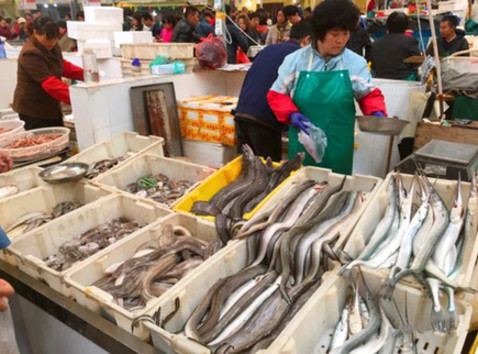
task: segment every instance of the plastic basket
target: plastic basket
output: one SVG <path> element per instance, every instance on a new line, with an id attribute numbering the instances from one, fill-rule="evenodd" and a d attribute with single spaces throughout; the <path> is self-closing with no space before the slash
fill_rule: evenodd
<path id="1" fill-rule="evenodd" d="M 47 184 L 39 177 L 39 173 L 43 170 L 41 168 L 34 166 L 28 166 L 23 168 L 15 169 L 6 173 L 0 174 L 0 187 L 14 186 L 18 189 L 18 193 L 26 191 Z"/>
<path id="2" fill-rule="evenodd" d="M 162 227 L 167 224 L 182 226 L 189 230 L 193 236 L 208 242 L 217 237 L 215 226 L 201 219 L 182 214 L 174 214 L 165 218 L 160 222 L 141 232 L 134 238 L 119 242 L 106 254 L 102 256 L 93 256 L 83 265 L 65 276 L 65 282 L 71 286 L 71 293 L 78 303 L 97 313 L 101 313 L 110 318 L 120 327 L 130 332 L 132 323 L 135 318 L 149 312 L 150 309 L 155 307 L 157 302 L 166 295 L 170 290 L 158 298 L 150 300 L 145 308 L 132 312 L 118 305 L 110 294 L 96 287 L 89 286 L 103 277 L 105 269 L 111 265 L 131 258 L 139 246 L 150 241 L 156 241 L 161 234 Z M 184 276 L 172 289 L 179 287 L 190 278 L 201 272 L 202 264 Z M 144 339 L 149 333 L 141 326 L 133 331 L 135 335 Z M 209 259 L 221 255 L 221 250 Z"/>
<path id="3" fill-rule="evenodd" d="M 325 354 L 336 324 L 339 320 L 349 291 L 348 281 L 338 275 L 333 282 L 322 285 L 292 320 L 277 339 L 270 346 L 267 351 L 261 351 L 257 353 L 285 353 L 289 354 L 304 353 L 310 353 Z M 415 337 L 418 353 L 425 354 L 460 354 L 464 345 L 472 312 L 471 306 L 463 301 L 456 301 L 458 318 L 456 332 L 449 336 L 432 332 L 429 318 L 431 311 L 432 301 L 419 290 L 398 284 L 394 294 L 398 304 L 401 315 L 405 317 L 405 300 L 407 305 L 407 313 L 410 324 L 415 330 Z M 373 294 L 377 294 L 383 279 L 378 274 L 371 272 L 365 272 L 366 282 Z M 400 353 L 398 348 L 391 354 Z"/>
<path id="4" fill-rule="evenodd" d="M 123 52 L 123 58 L 128 59 L 135 59 L 133 58 L 153 60 L 158 56 L 164 56 L 170 59 L 187 59 L 194 58 L 194 51 L 195 43 L 136 43 L 134 44 L 121 44 L 122 54 Z"/>
<path id="5" fill-rule="evenodd" d="M 365 246 L 374 229 L 381 219 L 385 211 L 388 199 L 387 194 L 387 190 L 391 176 L 396 174 L 390 173 L 386 178 L 382 185 L 357 224 L 348 242 L 343 250 L 353 257 L 357 257 Z M 470 285 L 476 259 L 478 255 L 478 243 L 475 238 L 470 238 L 469 243 L 465 245 L 465 254 L 462 267 L 456 279 L 457 284 L 466 287 Z M 435 189 L 443 199 L 448 208 L 452 205 L 455 197 L 457 181 L 434 179 L 430 179 Z M 462 187 L 463 205 L 466 206 L 470 184 L 462 181 Z M 413 179 L 413 175 L 400 174 L 405 187 L 409 190 Z M 420 286 L 412 276 L 403 278 L 403 282 L 416 287 Z M 389 274 L 389 269 L 379 270 L 384 277 Z M 474 226 L 478 225 L 478 215 L 475 215 Z"/>
<path id="6" fill-rule="evenodd" d="M 133 157 L 146 153 L 154 154 L 160 156 L 164 156 L 163 146 L 164 142 L 164 139 L 160 137 L 150 136 L 143 136 L 133 132 L 122 132 L 104 141 L 94 145 L 84 150 L 67 160 L 67 162 L 80 162 L 88 164 L 91 164 L 104 159 L 110 159 L 122 156 L 126 158 L 124 162 Z M 112 171 L 122 165 L 121 163 L 109 170 L 108 172 Z M 102 176 L 101 174 L 91 181 L 94 181 Z"/>
<path id="7" fill-rule="evenodd" d="M 171 180 L 175 181 L 186 180 L 192 183 L 191 187 L 185 191 L 184 195 L 175 200 L 169 205 L 158 203 L 167 208 L 171 208 L 189 196 L 190 191 L 202 180 L 214 173 L 214 169 L 184 161 L 154 155 L 144 154 L 134 158 L 114 170 L 109 172 L 98 178 L 95 182 L 98 185 L 114 191 L 127 194 L 132 197 L 142 199 L 126 192 L 126 187 L 130 184 L 135 182 L 140 178 L 146 175 L 156 175 L 160 173 L 166 176 Z M 151 199 L 145 199 L 150 202 L 155 202 Z"/>
<path id="8" fill-rule="evenodd" d="M 24 161 L 40 157 L 49 154 L 59 152 L 67 147 L 69 143 L 69 139 L 70 129 L 61 127 L 57 127 L 53 128 L 45 128 L 30 130 L 22 133 L 18 133 L 11 137 L 5 142 L 0 142 L 0 151 L 11 156 L 14 161 Z M 46 134 L 60 134 L 60 136 L 54 140 L 42 144 L 21 148 L 9 148 L 10 144 L 19 139 L 38 136 Z"/>
<path id="9" fill-rule="evenodd" d="M 72 212 L 59 219 L 51 221 L 48 226 L 31 232 L 12 243 L 10 247 L 4 250 L 9 256 L 15 257 L 19 269 L 33 277 L 44 281 L 53 289 L 69 296 L 71 291 L 65 284 L 63 278 L 67 272 L 72 271 L 86 262 L 88 258 L 74 264 L 69 268 L 62 271 L 57 271 L 47 266 L 44 259 L 58 252 L 58 248 L 66 241 L 70 241 L 75 237 L 95 227 L 120 217 L 124 217 L 138 221 L 146 226 L 153 223 L 170 214 L 170 211 L 155 205 L 142 203 L 126 196 L 113 195 L 98 200 Z M 98 257 L 108 252 L 112 247 L 114 243 L 96 253 Z M 140 230 L 138 230 L 117 241 L 130 239 L 136 236 Z"/>
<path id="10" fill-rule="evenodd" d="M 7 131 L 2 133 L 0 132 L 0 143 L 5 143 L 5 144 L 11 141 L 11 137 L 15 135 L 17 133 L 24 131 L 24 128 L 25 122 L 20 120 L 4 120 L 0 121 L 0 131 L 3 129 L 10 129 Z"/>

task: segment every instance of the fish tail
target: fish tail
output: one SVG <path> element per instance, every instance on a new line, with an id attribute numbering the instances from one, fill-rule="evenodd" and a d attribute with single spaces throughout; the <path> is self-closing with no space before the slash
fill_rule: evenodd
<path id="1" fill-rule="evenodd" d="M 446 311 L 445 311 L 441 308 L 438 309 L 434 307 L 432 307 L 431 315 L 430 319 L 432 327 L 435 332 L 447 334 L 449 331 L 448 329 L 450 321 L 449 316 L 448 316 Z"/>
<path id="2" fill-rule="evenodd" d="M 289 305 L 291 304 L 291 300 L 288 293 L 286 289 L 286 284 L 287 278 L 285 281 L 283 277 L 281 280 L 281 282 L 279 288 L 281 294 L 284 299 Z"/>
<path id="3" fill-rule="evenodd" d="M 395 279 L 390 277 L 387 277 L 382 284 L 380 288 L 380 292 L 379 296 L 384 300 L 386 300 L 391 301 L 393 298 L 393 294 L 395 289 L 396 283 Z"/>

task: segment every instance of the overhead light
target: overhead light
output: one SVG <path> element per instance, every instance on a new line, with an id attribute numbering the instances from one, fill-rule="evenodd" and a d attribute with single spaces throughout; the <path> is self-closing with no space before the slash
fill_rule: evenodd
<path id="1" fill-rule="evenodd" d="M 49 6 L 49 5 L 45 3 L 43 6 L 45 7 L 43 8 L 48 8 Z"/>
<path id="2" fill-rule="evenodd" d="M 152 14 L 153 16 L 157 16 L 157 12 L 155 11 L 153 11 Z"/>
<path id="3" fill-rule="evenodd" d="M 58 7 L 57 3 L 54 3 L 53 5 L 55 8 Z"/>

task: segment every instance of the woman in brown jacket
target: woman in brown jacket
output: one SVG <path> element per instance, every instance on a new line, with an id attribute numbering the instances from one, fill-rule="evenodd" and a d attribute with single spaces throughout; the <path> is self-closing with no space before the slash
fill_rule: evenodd
<path id="1" fill-rule="evenodd" d="M 59 33 L 58 25 L 47 17 L 40 17 L 33 22 L 33 34 L 26 42 L 18 59 L 17 86 L 14 95 L 13 109 L 18 112 L 20 117 L 25 123 L 25 130 L 53 126 L 63 126 L 63 120 L 60 106 L 60 102 L 70 104 L 69 89 L 68 85 L 61 81 L 61 77 L 78 80 L 83 80 L 83 69 L 74 65 L 63 59 L 61 50 L 58 45 Z"/>

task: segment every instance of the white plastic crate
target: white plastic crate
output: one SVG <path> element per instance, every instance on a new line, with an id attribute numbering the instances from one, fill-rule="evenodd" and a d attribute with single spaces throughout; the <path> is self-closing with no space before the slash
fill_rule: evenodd
<path id="1" fill-rule="evenodd" d="M 109 159 L 124 156 L 128 159 L 145 153 L 149 153 L 160 156 L 164 155 L 163 147 L 164 139 L 160 137 L 150 136 L 142 136 L 133 132 L 122 132 L 100 143 L 94 145 L 84 150 L 67 160 L 66 162 L 81 162 L 89 164 L 105 159 Z M 109 171 L 111 171 L 121 165 L 120 164 Z M 96 179 L 91 180 L 95 181 Z"/>
<path id="2" fill-rule="evenodd" d="M 112 57 L 113 56 L 112 51 L 112 41 L 108 39 L 90 39 L 85 42 L 85 47 L 83 48 L 88 48 L 92 49 L 95 54 L 97 59 L 107 59 Z"/>
<path id="3" fill-rule="evenodd" d="M 55 206 L 63 202 L 76 202 L 84 205 L 93 202 L 102 197 L 110 194 L 108 191 L 102 190 L 98 187 L 81 182 L 76 183 L 71 183 L 52 186 L 47 185 L 40 187 L 31 189 L 16 195 L 0 200 L 0 226 L 5 230 L 14 224 L 19 218 L 28 213 L 33 212 L 44 212 L 48 214 L 52 212 Z M 37 231 L 48 226 L 51 222 L 48 222 L 36 229 L 24 234 L 19 234 L 14 231 L 7 233 L 12 242 L 26 237 L 29 233 Z M 8 253 L 4 250 L 0 250 L 0 258 L 4 259 L 11 264 L 16 265 L 16 259 L 8 257 Z M 67 214 L 55 220 L 63 218 Z"/>
<path id="4" fill-rule="evenodd" d="M 19 169 L 15 169 L 8 172 L 0 174 L 0 188 L 3 187 L 13 185 L 17 187 L 19 193 L 47 184 L 39 177 L 39 173 L 44 169 L 34 166 L 28 166 Z"/>
<path id="5" fill-rule="evenodd" d="M 153 60 L 158 56 L 164 56 L 170 59 L 190 59 L 194 58 L 194 51 L 195 43 L 152 43 L 150 44 L 143 43 L 139 44 L 121 44 L 123 58 L 130 59 L 135 59 L 133 58 Z"/>
<path id="6" fill-rule="evenodd" d="M 85 22 L 89 24 L 123 24 L 124 20 L 123 9 L 118 7 L 113 7 L 87 6 L 84 7 L 85 17 Z"/>
<path id="7" fill-rule="evenodd" d="M 81 41 L 85 41 L 91 39 L 108 39 L 114 42 L 114 32 L 122 31 L 122 24 L 112 24 L 90 23 L 75 21 L 68 21 L 67 24 L 68 34 L 69 38 L 72 38 Z"/>
<path id="8" fill-rule="evenodd" d="M 14 242 L 4 252 L 16 258 L 18 268 L 36 279 L 45 281 L 52 288 L 69 297 L 71 289 L 65 285 L 63 277 L 68 273 L 86 263 L 88 258 L 76 263 L 71 267 L 63 271 L 57 271 L 47 266 L 43 259 L 57 253 L 60 246 L 67 241 L 71 241 L 74 237 L 102 224 L 121 217 L 132 219 L 147 226 L 170 214 L 170 211 L 155 205 L 149 204 L 120 195 L 113 195 L 98 200 L 49 223 L 48 227 L 35 230 Z M 112 248 L 113 244 L 98 252 L 98 256 L 106 254 Z M 135 237 L 140 230 L 124 237 L 123 241 Z"/>
<path id="9" fill-rule="evenodd" d="M 219 168 L 231 161 L 237 156 L 237 146 L 229 146 L 220 144 L 204 142 L 190 139 L 183 139 L 182 143 L 184 155 L 189 158 L 195 163 L 212 167 Z"/>
<path id="10" fill-rule="evenodd" d="M 132 159 L 116 169 L 106 173 L 94 181 L 99 186 L 116 191 L 121 193 L 125 193 L 132 197 L 142 199 L 126 192 L 126 187 L 130 184 L 135 182 L 140 178 L 146 175 L 156 175 L 160 173 L 165 175 L 172 181 L 186 180 L 192 183 L 191 187 L 179 198 L 170 205 L 160 204 L 167 208 L 172 208 L 182 200 L 192 190 L 197 186 L 197 184 L 216 171 L 214 169 L 180 160 L 155 155 L 143 154 Z M 153 200 L 145 198 L 149 202 L 154 202 Z"/>
<path id="11" fill-rule="evenodd" d="M 167 224 L 184 227 L 190 231 L 193 236 L 208 242 L 217 237 L 214 225 L 201 219 L 182 214 L 174 214 L 165 218 L 159 223 L 141 232 L 135 237 L 124 241 L 120 241 L 107 253 L 101 256 L 93 256 L 83 265 L 65 275 L 65 281 L 71 288 L 71 293 L 78 303 L 97 313 L 101 313 L 112 319 L 118 326 L 130 332 L 132 323 L 135 318 L 148 312 L 152 308 L 156 307 L 157 301 L 166 296 L 169 291 L 159 298 L 151 300 L 145 308 L 132 312 L 125 309 L 117 304 L 109 293 L 91 285 L 103 277 L 105 269 L 111 265 L 131 258 L 138 247 L 147 242 L 157 240 L 161 234 L 163 226 Z M 184 276 L 173 288 L 181 287 L 184 282 L 200 273 L 202 264 Z M 148 332 L 141 326 L 133 331 L 136 336 L 144 339 L 148 337 Z M 221 254 L 220 250 L 213 258 Z"/>
<path id="12" fill-rule="evenodd" d="M 148 43 L 146 44 L 153 43 L 153 37 L 151 31 L 130 31 L 126 32 L 120 31 L 122 32 L 114 32 L 114 44 L 116 48 L 121 48 L 121 44 Z"/>
<path id="13" fill-rule="evenodd" d="M 267 350 L 257 352 L 260 353 L 285 353 L 289 354 L 310 353 L 325 354 L 335 326 L 339 320 L 346 300 L 349 293 L 348 283 L 344 278 L 337 276 L 334 281 L 320 287 Z M 461 354 L 467 334 L 472 312 L 471 306 L 463 301 L 456 301 L 458 318 L 456 332 L 450 336 L 435 333 L 431 332 L 430 317 L 432 301 L 419 290 L 398 284 L 394 294 L 402 316 L 405 317 L 405 300 L 407 304 L 407 311 L 409 322 L 415 331 L 416 338 L 417 352 L 421 354 Z M 366 282 L 374 295 L 378 292 L 383 279 L 374 272 L 365 272 Z M 396 354 L 398 350 L 391 354 Z"/>
<path id="14" fill-rule="evenodd" d="M 344 249 L 343 250 L 355 258 L 359 255 L 367 243 L 376 226 L 381 219 L 385 211 L 387 203 L 387 190 L 391 176 L 396 174 L 390 173 L 381 186 L 374 198 L 370 203 L 363 215 L 357 224 Z M 478 254 L 478 241 L 470 237 L 468 244 L 464 245 L 465 251 L 463 266 L 456 279 L 457 284 L 466 287 L 470 285 L 474 267 Z M 443 180 L 434 178 L 429 180 L 444 201 L 448 208 L 452 206 L 456 193 L 457 181 Z M 469 183 L 462 182 L 462 193 L 464 206 L 466 206 L 470 185 Z M 402 179 L 405 187 L 409 190 L 413 179 L 412 175 L 401 174 Z M 406 277 L 401 280 L 409 285 L 420 286 L 413 277 Z M 476 232 L 476 228 L 478 224 L 478 215 L 475 215 L 475 219 L 473 223 Z M 378 270 L 385 276 L 389 274 L 389 269 Z"/>

